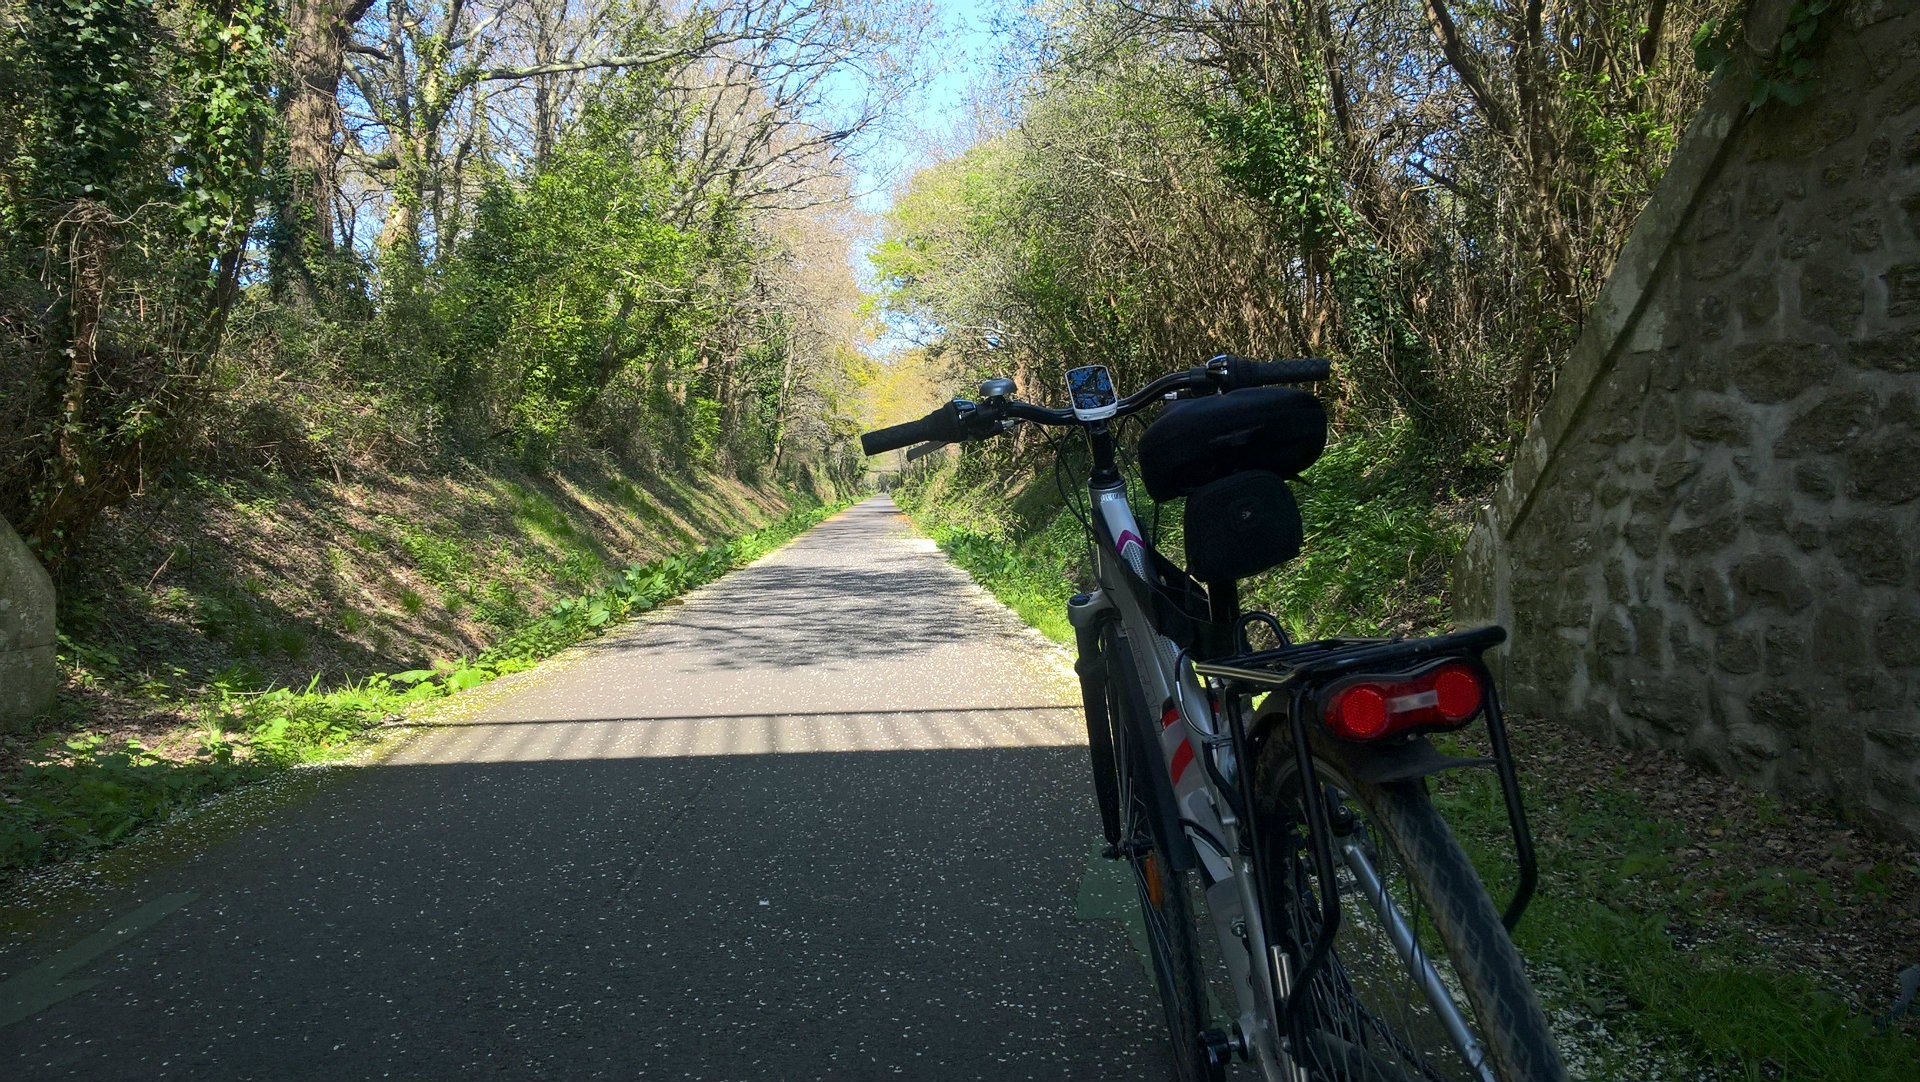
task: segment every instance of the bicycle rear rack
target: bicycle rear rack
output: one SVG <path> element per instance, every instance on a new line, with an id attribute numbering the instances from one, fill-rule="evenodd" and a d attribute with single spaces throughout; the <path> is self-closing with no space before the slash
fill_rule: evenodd
<path id="1" fill-rule="evenodd" d="M 1333 680 L 1354 673 L 1387 672 L 1445 657 L 1461 658 L 1480 668 L 1487 694 L 1485 713 L 1496 772 L 1501 784 L 1519 874 L 1515 892 L 1503 911 L 1502 922 L 1510 933 L 1517 925 L 1537 887 L 1537 866 L 1500 702 L 1481 654 L 1507 638 L 1504 628 L 1489 626 L 1430 638 L 1416 639 L 1329 639 L 1243 653 L 1212 661 L 1193 661 L 1195 672 L 1219 681 L 1227 694 L 1228 714 L 1236 744 L 1245 751 L 1248 735 L 1241 709 L 1246 695 L 1262 692 L 1285 695 L 1291 742 L 1304 793 L 1320 794 L 1323 790 L 1313 762 L 1310 724 L 1320 724 L 1315 708 L 1320 690 Z M 1284 1014 L 1293 1019 L 1304 1002 L 1303 994 L 1329 960 L 1340 920 L 1331 829 L 1323 800 L 1306 799 L 1306 809 L 1314 869 L 1322 884 L 1319 938 L 1285 991 Z M 1255 879 L 1269 927 L 1278 927 L 1266 882 Z M 1248 816 L 1252 844 L 1259 847 L 1260 816 Z M 1243 797 L 1251 801 L 1251 782 L 1243 770 Z"/>

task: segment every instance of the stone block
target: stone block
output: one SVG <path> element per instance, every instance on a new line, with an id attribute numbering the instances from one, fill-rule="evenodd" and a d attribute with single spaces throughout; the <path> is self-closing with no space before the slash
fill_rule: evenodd
<path id="1" fill-rule="evenodd" d="M 1920 718 L 1898 713 L 1884 714 L 1867 724 L 1864 731 L 1867 738 L 1893 755 L 1908 762 L 1920 762 Z"/>
<path id="2" fill-rule="evenodd" d="M 1778 274 L 1772 270 L 1764 273 L 1746 276 L 1739 283 L 1740 310 L 1745 327 L 1748 332 L 1767 323 L 1779 309 L 1780 282 Z"/>
<path id="3" fill-rule="evenodd" d="M 1699 341 L 1710 342 L 1719 340 L 1728 328 L 1728 307 L 1726 301 L 1716 293 L 1706 293 L 1695 303 L 1695 317 L 1692 321 L 1676 320 L 1672 322 L 1672 336 L 1667 343 L 1670 348 L 1682 343 L 1689 330 Z"/>
<path id="4" fill-rule="evenodd" d="M 1766 500 L 1760 500 L 1747 505 L 1742 516 L 1743 520 L 1747 527 L 1759 533 L 1779 535 L 1786 532 L 1788 519 L 1788 509 L 1781 504 Z"/>
<path id="5" fill-rule="evenodd" d="M 1810 709 L 1806 696 L 1796 689 L 1781 687 L 1768 687 L 1754 693 L 1747 698 L 1746 703 L 1749 717 L 1753 722 L 1780 730 L 1792 731 L 1803 728 L 1809 719 Z"/>
<path id="6" fill-rule="evenodd" d="M 1698 458 L 1684 451 L 1677 451 L 1666 456 L 1656 467 L 1653 474 L 1654 483 L 1658 488 L 1667 489 L 1675 488 L 1699 471 L 1701 463 Z"/>
<path id="7" fill-rule="evenodd" d="M 1779 553 L 1762 553 L 1746 557 L 1737 564 L 1734 573 L 1734 581 L 1743 597 L 1765 606 L 1792 611 L 1803 609 L 1813 596 L 1797 560 Z"/>
<path id="8" fill-rule="evenodd" d="M 1690 232 L 1694 242 L 1706 241 L 1728 234 L 1732 230 L 1734 222 L 1733 194 L 1723 188 L 1712 192 L 1697 207 Z"/>
<path id="9" fill-rule="evenodd" d="M 1856 582 L 1871 584 L 1900 585 L 1906 578 L 1915 541 L 1911 535 L 1905 536 L 1895 518 L 1882 514 L 1856 515 L 1839 521 L 1828 530 L 1828 543 L 1842 565 Z"/>
<path id="10" fill-rule="evenodd" d="M 1920 74 L 1916 74 L 1897 84 L 1883 99 L 1882 110 L 1885 115 L 1896 116 L 1920 106 Z"/>
<path id="11" fill-rule="evenodd" d="M 1770 677 L 1781 678 L 1799 675 L 1807 659 L 1807 635 L 1802 626 L 1797 623 L 1779 623 L 1769 626 L 1764 637 L 1765 671 Z"/>
<path id="12" fill-rule="evenodd" d="M 1629 522 L 1622 533 L 1630 549 L 1641 558 L 1649 558 L 1657 553 L 1665 533 L 1662 523 L 1664 515 L 1657 519 L 1646 517 L 1637 517 Z"/>
<path id="13" fill-rule="evenodd" d="M 1874 424 L 1877 402 L 1871 394 L 1858 390 L 1835 390 L 1794 414 L 1776 447 L 1776 454 L 1796 457 L 1811 452 L 1832 452 L 1846 449 Z"/>
<path id="14" fill-rule="evenodd" d="M 1722 671 L 1734 675 L 1748 675 L 1759 671 L 1762 664 L 1761 639 L 1759 633 L 1749 630 L 1727 630 L 1719 634 L 1716 639 L 1714 656 L 1715 666 Z"/>
<path id="15" fill-rule="evenodd" d="M 1863 713 L 1885 709 L 1889 703 L 1899 703 L 1901 687 L 1882 667 L 1871 664 L 1869 659 L 1863 656 L 1855 659 L 1853 667 L 1843 670 L 1843 681 L 1849 709 Z M 1908 718 L 1920 723 L 1920 714 L 1906 714 Z"/>
<path id="16" fill-rule="evenodd" d="M 1794 486 L 1799 491 L 1818 500 L 1829 500 L 1837 493 L 1837 484 L 1832 468 L 1824 462 L 1812 461 L 1802 461 L 1795 465 L 1793 473 Z"/>
<path id="17" fill-rule="evenodd" d="M 1627 715 L 1647 722 L 1663 732 L 1675 735 L 1683 735 L 1709 720 L 1703 689 L 1697 679 L 1642 675 L 1626 679 L 1618 691 L 1619 708 Z"/>
<path id="18" fill-rule="evenodd" d="M 1785 260 L 1796 261 L 1805 259 L 1821 250 L 1828 236 L 1827 231 L 1815 223 L 1801 223 L 1781 228 L 1780 256 Z"/>
<path id="19" fill-rule="evenodd" d="M 1746 610 L 1745 601 L 1736 591 L 1728 576 L 1712 565 L 1696 566 L 1685 579 L 1682 595 L 1701 623 L 1710 628 L 1723 626 L 1739 616 Z"/>
<path id="20" fill-rule="evenodd" d="M 1858 663 L 1865 653 L 1865 636 L 1857 611 L 1837 605 L 1829 605 L 1822 608 L 1814 619 L 1809 647 L 1811 662 L 1822 670 L 1840 672 Z"/>
<path id="21" fill-rule="evenodd" d="M 1895 317 L 1905 317 L 1920 313 L 1920 263 L 1905 263 L 1891 268 L 1882 276 L 1887 292 L 1887 315 Z"/>
<path id="22" fill-rule="evenodd" d="M 1603 577 L 1608 600 L 1616 604 L 1626 604 L 1630 599 L 1626 566 L 1620 559 L 1616 558 L 1609 561 L 1603 573 Z"/>
<path id="23" fill-rule="evenodd" d="M 1707 518 L 1726 513 L 1734 501 L 1735 491 L 1732 477 L 1722 468 L 1717 468 L 1696 479 L 1688 488 L 1681 504 L 1683 511 L 1695 518 Z"/>
<path id="24" fill-rule="evenodd" d="M 1779 758 L 1783 753 L 1785 742 L 1781 734 L 1775 730 L 1760 725 L 1746 724 L 1737 724 L 1729 727 L 1727 737 L 1728 746 L 1737 758 L 1749 760 L 1771 761 Z"/>
<path id="25" fill-rule="evenodd" d="M 1844 263 L 1823 262 L 1811 264 L 1802 269 L 1799 286 L 1801 318 L 1811 324 L 1829 329 L 1844 336 L 1851 334 L 1858 319 L 1865 309 L 1864 280 L 1856 267 Z"/>
<path id="26" fill-rule="evenodd" d="M 1858 130 L 1860 110 L 1852 102 L 1836 102 L 1819 108 L 1812 116 L 1811 134 L 1816 145 L 1822 148 L 1828 148 L 1849 138 Z"/>
<path id="27" fill-rule="evenodd" d="M 1754 235 L 1746 230 L 1728 233 L 1694 245 L 1686 251 L 1692 277 L 1698 281 L 1711 282 L 1738 271 L 1747 263 L 1754 250 Z"/>
<path id="28" fill-rule="evenodd" d="M 1743 405 L 1730 399 L 1712 395 L 1698 395 L 1689 403 L 1684 428 L 1689 438 L 1699 443 L 1745 446 L 1750 442 L 1750 414 Z"/>
<path id="29" fill-rule="evenodd" d="M 1886 172 L 1892 156 L 1892 142 L 1887 136 L 1880 136 L 1869 142 L 1861 158 L 1860 169 L 1863 176 L 1871 178 L 1881 176 Z"/>
<path id="30" fill-rule="evenodd" d="M 1811 553 L 1824 546 L 1826 533 L 1824 528 L 1816 521 L 1795 516 L 1787 522 L 1785 532 L 1794 545 L 1804 553 Z"/>
<path id="31" fill-rule="evenodd" d="M 1718 551 L 1730 545 L 1739 534 L 1739 518 L 1730 506 L 1714 517 L 1670 532 L 1668 539 L 1673 552 L 1681 557 L 1696 558 Z"/>
<path id="32" fill-rule="evenodd" d="M 1755 167 L 1748 171 L 1743 203 L 1746 216 L 1750 223 L 1762 223 L 1778 219 L 1789 198 L 1798 199 L 1805 197 L 1805 185 L 1796 174 L 1785 171 L 1783 167 Z"/>
<path id="33" fill-rule="evenodd" d="M 55 656 L 55 592 L 50 578 L 38 561 L 5 520 L 0 520 L 0 731 L 25 727 L 49 707 L 60 682 Z"/>
<path id="34" fill-rule="evenodd" d="M 1846 491 L 1852 496 L 1873 502 L 1892 505 L 1903 504 L 1920 496 L 1920 432 L 1898 429 L 1882 429 L 1871 438 L 1861 441 L 1847 457 Z"/>
<path id="35" fill-rule="evenodd" d="M 1765 343 L 1744 347 L 1737 351 L 1733 359 L 1732 382 L 1749 400 L 1761 403 L 1775 403 L 1790 400 L 1810 388 L 1825 385 L 1837 366 L 1837 353 L 1828 346 L 1806 343 Z"/>
<path id="36" fill-rule="evenodd" d="M 1882 423 L 1891 426 L 1900 426 L 1920 428 L 1920 396 L 1909 390 L 1900 390 L 1893 395 L 1882 410 L 1880 418 Z"/>
<path id="37" fill-rule="evenodd" d="M 1849 346 L 1849 357 L 1853 364 L 1866 369 L 1905 374 L 1920 372 L 1920 331 L 1901 331 L 1856 340 Z"/>
<path id="38" fill-rule="evenodd" d="M 1866 253 L 1878 250 L 1883 244 L 1885 233 L 1885 223 L 1880 215 L 1871 213 L 1856 214 L 1846 223 L 1845 230 L 1850 248 L 1855 252 Z"/>
<path id="39" fill-rule="evenodd" d="M 1910 807 L 1920 802 L 1920 778 L 1911 766 L 1882 761 L 1872 764 L 1868 771 L 1870 784 L 1875 794 L 1896 805 Z"/>
<path id="40" fill-rule="evenodd" d="M 1642 409 L 1640 424 L 1640 438 L 1653 446 L 1662 446 L 1672 441 L 1677 433 L 1676 413 L 1670 395 L 1661 394 L 1648 397 Z"/>
<path id="41" fill-rule="evenodd" d="M 1666 615 L 1662 609 L 1651 605 L 1634 605 L 1628 609 L 1628 618 L 1632 631 L 1637 653 L 1641 659 L 1651 665 L 1659 665 L 1661 660 L 1661 645 L 1666 627 Z"/>
<path id="42" fill-rule="evenodd" d="M 1920 601 L 1910 597 L 1900 597 L 1883 611 L 1874 628 L 1875 656 L 1888 668 L 1905 668 L 1920 666 Z"/>
<path id="43" fill-rule="evenodd" d="M 1689 623 L 1683 620 L 1677 620 L 1668 626 L 1667 647 L 1671 656 L 1671 664 L 1664 666 L 1653 666 L 1658 670 L 1680 675 L 1705 685 L 1702 679 L 1712 668 L 1712 658 L 1706 642 L 1695 635 Z"/>

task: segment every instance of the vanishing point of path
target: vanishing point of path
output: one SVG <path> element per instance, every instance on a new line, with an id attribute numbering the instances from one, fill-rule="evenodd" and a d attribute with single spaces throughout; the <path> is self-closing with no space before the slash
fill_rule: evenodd
<path id="1" fill-rule="evenodd" d="M 1088 860 L 1095 828 L 1076 693 L 1060 662 L 910 529 L 885 498 L 863 502 L 765 560 L 508 685 L 472 718 L 421 734 L 378 765 L 343 772 L 286 812 L 157 870 L 37 935 L 0 942 L 0 1022 L 0 1078 L 109 1079 L 1136 1079 L 1163 1075 L 1156 1003 L 1121 921 L 1088 917 L 1120 910 Z"/>

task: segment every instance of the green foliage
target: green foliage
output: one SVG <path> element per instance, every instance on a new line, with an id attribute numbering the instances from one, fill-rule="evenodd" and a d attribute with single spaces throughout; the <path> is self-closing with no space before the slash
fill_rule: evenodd
<path id="1" fill-rule="evenodd" d="M 143 825 L 193 805 L 208 795 L 298 764 L 335 760 L 364 745 L 370 733 L 401 719 L 410 708 L 481 685 L 501 674 L 522 670 L 556 651 L 603 633 L 631 614 L 640 613 L 756 559 L 813 527 L 839 507 L 798 508 L 765 526 L 730 540 L 626 569 L 605 586 L 555 604 L 542 618 L 524 622 L 477 658 L 438 663 L 432 668 L 376 675 L 334 690 L 320 690 L 318 676 L 303 689 L 280 687 L 257 692 L 241 673 L 217 681 L 187 705 L 204 719 L 200 751 L 185 762 L 158 756 L 134 743 L 111 744 L 97 734 L 46 743 L 23 769 L 4 779 L 5 802 L 0 804 L 0 870 L 31 865 L 112 845 Z"/>
<path id="2" fill-rule="evenodd" d="M 178 212 L 185 231 L 221 247 L 238 241 L 253 226 L 254 200 L 264 188 L 264 133 L 278 122 L 271 96 L 277 69 L 271 51 L 284 30 L 273 0 L 235 0 L 221 5 L 187 3 L 171 74 L 176 96 L 171 132 Z"/>
<path id="3" fill-rule="evenodd" d="M 1754 57 L 1746 43 L 1746 4 L 1738 5 L 1722 15 L 1704 20 L 1691 39 L 1695 66 L 1704 73 L 1717 73 L 1737 61 L 1748 80 L 1748 112 L 1754 112 L 1773 100 L 1790 107 L 1802 104 L 1808 97 L 1816 70 L 1815 58 L 1826 27 L 1821 18 L 1833 8 L 1832 0 L 1799 0 L 1789 9 L 1788 23 L 1772 54 L 1763 58 Z"/>
<path id="4" fill-rule="evenodd" d="M 1323 456 L 1293 485 L 1306 527 L 1302 554 L 1279 571 L 1254 579 L 1242 595 L 1249 604 L 1273 610 L 1297 636 L 1313 638 L 1341 635 L 1405 634 L 1438 630 L 1445 622 L 1448 606 L 1444 593 L 1448 569 L 1467 533 L 1465 523 L 1447 519 L 1436 496 L 1444 472 L 1408 424 L 1369 434 L 1347 434 L 1331 444 Z"/>
<path id="5" fill-rule="evenodd" d="M 1086 576 L 1086 550 L 1081 527 L 1071 513 L 1062 509 L 1043 530 L 1016 540 L 979 532 L 954 522 L 924 523 L 928 534 L 954 562 L 1026 622 L 1056 642 L 1073 642 L 1073 631 L 1066 617 L 1066 603 Z"/>
<path id="6" fill-rule="evenodd" d="M 7 165 L 25 175 L 20 191 L 33 202 L 58 206 L 86 197 L 126 204 L 141 194 L 126 185 L 127 173 L 153 129 L 152 51 L 157 34 L 151 4 L 142 0 L 22 0 L 22 41 L 17 57 L 31 73 L 25 83 L 26 136 L 15 161 Z"/>
<path id="7" fill-rule="evenodd" d="M 1273 611 L 1297 637 L 1430 633 L 1446 625 L 1446 578 L 1467 532 L 1464 522 L 1450 515 L 1441 480 L 1445 473 L 1409 423 L 1372 433 L 1344 433 L 1293 486 L 1306 528 L 1303 553 L 1276 571 L 1247 580 L 1241 591 L 1244 605 Z M 936 470 L 919 473 L 894 491 L 895 498 L 955 561 L 1032 625 L 1064 643 L 1072 638 L 1064 619 L 1064 601 L 1090 578 L 1084 534 L 1077 516 L 1060 505 L 1050 475 L 1032 483 L 1021 497 L 1022 513 L 1010 513 L 1002 488 L 982 488 L 973 472 L 1010 469 L 1004 462 L 957 460 Z M 1157 546 L 1177 561 L 1183 550 L 1178 502 L 1163 509 Z M 1155 517 L 1144 492 L 1135 492 L 1136 513 L 1147 523 Z"/>
<path id="8" fill-rule="evenodd" d="M 264 776 L 263 764 L 234 762 L 229 743 L 210 739 L 193 759 L 184 763 L 160 758 L 133 741 L 110 746 L 104 737 L 90 734 L 43 745 L 35 760 L 10 777 L 0 812 L 0 869 L 21 867 L 113 845 L 144 825 L 192 806 L 212 794 Z"/>

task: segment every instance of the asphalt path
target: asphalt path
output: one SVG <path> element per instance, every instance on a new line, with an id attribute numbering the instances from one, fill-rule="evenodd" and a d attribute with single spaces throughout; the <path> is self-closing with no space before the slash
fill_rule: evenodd
<path id="1" fill-rule="evenodd" d="M 474 716 L 426 731 L 374 765 L 337 772 L 310 797 L 207 848 L 164 863 L 36 935 L 0 948 L 0 1036 L 0 1079 L 37 1079 L 1133 1079 L 1165 1077 L 1155 1002 L 1121 915 L 1127 907 L 1107 864 L 1089 859 L 1095 825 L 1074 688 L 1059 655 L 973 585 L 881 497 L 856 506 L 764 560 L 498 689 Z"/>

